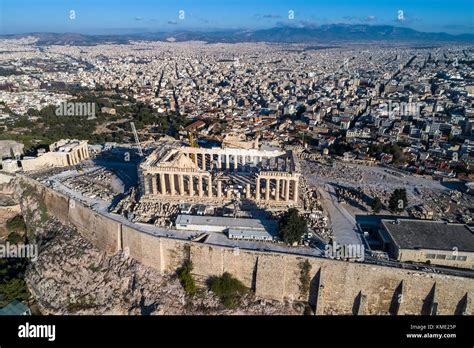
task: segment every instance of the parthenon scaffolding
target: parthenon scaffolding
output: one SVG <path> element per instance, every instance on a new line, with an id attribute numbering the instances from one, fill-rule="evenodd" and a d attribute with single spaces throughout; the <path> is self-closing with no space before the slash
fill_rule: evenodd
<path id="1" fill-rule="evenodd" d="M 178 199 L 182 201 L 228 201 L 237 198 L 253 201 L 258 204 L 283 206 L 290 205 L 296 205 L 298 201 L 299 171 L 299 166 L 296 159 L 291 151 L 230 148 L 216 148 L 172 147 L 164 145 L 153 152 L 140 166 L 141 194 L 148 199 Z"/>

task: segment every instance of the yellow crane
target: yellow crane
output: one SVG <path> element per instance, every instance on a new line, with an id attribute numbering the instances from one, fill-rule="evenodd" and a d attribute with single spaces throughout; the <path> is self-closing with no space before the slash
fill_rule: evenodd
<path id="1" fill-rule="evenodd" d="M 190 146 L 190 147 L 197 148 L 199 147 L 196 137 L 195 132 L 193 131 L 189 131 L 188 134 L 188 139 Z M 193 161 L 196 161 L 195 154 L 192 154 L 191 157 Z"/>
<path id="2" fill-rule="evenodd" d="M 189 131 L 188 134 L 188 138 L 190 146 L 190 147 L 197 148 L 199 147 L 194 131 Z"/>

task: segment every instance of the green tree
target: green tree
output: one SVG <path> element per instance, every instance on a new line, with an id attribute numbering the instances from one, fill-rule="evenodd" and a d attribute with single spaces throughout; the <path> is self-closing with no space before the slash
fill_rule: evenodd
<path id="1" fill-rule="evenodd" d="M 193 296 L 196 292 L 196 285 L 191 273 L 193 266 L 192 262 L 190 260 L 186 260 L 183 265 L 178 271 L 178 276 L 179 280 L 185 291 L 188 295 Z"/>
<path id="2" fill-rule="evenodd" d="M 222 276 L 215 276 L 211 277 L 209 281 L 210 289 L 213 293 L 217 295 L 225 307 L 229 308 L 233 308 L 237 307 L 240 302 L 241 298 L 248 292 L 248 289 L 242 282 L 235 278 L 229 273 L 225 272 Z"/>
<path id="3" fill-rule="evenodd" d="M 288 244 L 292 244 L 300 241 L 303 236 L 307 231 L 307 222 L 303 217 L 299 215 L 297 208 L 290 208 L 284 215 L 281 219 L 279 225 L 279 233 L 281 238 L 284 242 Z"/>
<path id="4" fill-rule="evenodd" d="M 0 285 L 0 307 L 4 306 L 13 300 L 16 299 L 20 301 L 27 301 L 29 297 L 29 293 L 26 284 L 24 280 L 19 278 L 13 278 Z"/>
<path id="5" fill-rule="evenodd" d="M 382 203 L 379 197 L 375 197 L 372 202 L 371 205 L 372 211 L 375 213 L 379 213 L 382 208 Z"/>
<path id="6" fill-rule="evenodd" d="M 21 215 L 17 215 L 7 221 L 6 223 L 6 227 L 8 231 L 8 232 L 21 234 L 25 232 L 26 230 L 26 225 L 24 220 L 22 216 Z"/>
<path id="7" fill-rule="evenodd" d="M 389 209 L 393 212 L 400 212 L 404 211 L 408 204 L 408 201 L 406 193 L 406 189 L 405 189 L 399 188 L 401 189 L 395 189 L 393 193 L 391 195 L 389 201 Z"/>
<path id="8" fill-rule="evenodd" d="M 13 232 L 9 234 L 8 233 L 7 240 L 10 244 L 20 244 L 24 243 L 24 236 L 21 235 L 15 232 Z"/>

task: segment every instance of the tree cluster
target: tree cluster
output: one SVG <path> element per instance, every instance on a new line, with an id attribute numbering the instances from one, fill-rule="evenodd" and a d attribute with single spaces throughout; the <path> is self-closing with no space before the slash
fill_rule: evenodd
<path id="1" fill-rule="evenodd" d="M 229 273 L 225 272 L 222 276 L 214 276 L 210 278 L 209 283 L 209 287 L 212 292 L 217 295 L 223 304 L 227 308 L 234 308 L 238 306 L 242 297 L 248 292 L 248 289 L 242 282 L 235 278 Z"/>
<path id="2" fill-rule="evenodd" d="M 305 233 L 307 233 L 307 223 L 305 219 L 299 215 L 297 208 L 290 208 L 282 217 L 279 223 L 279 231 L 280 237 L 284 242 L 288 244 L 292 244 L 296 242 L 300 242 Z"/>

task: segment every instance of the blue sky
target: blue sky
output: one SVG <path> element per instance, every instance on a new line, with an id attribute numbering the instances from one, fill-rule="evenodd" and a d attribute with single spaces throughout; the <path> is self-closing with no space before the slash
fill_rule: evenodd
<path id="1" fill-rule="evenodd" d="M 474 0 L 412 0 L 406 1 L 386 0 L 217 0 L 0 0 L 0 34 L 34 32 L 77 32 L 91 34 L 124 33 L 187 29 L 197 29 L 204 30 L 220 28 L 234 28 L 251 29 L 268 28 L 280 25 L 290 25 L 301 26 L 340 23 L 388 24 L 409 27 L 420 31 L 458 33 L 474 33 Z M 75 19 L 70 19 L 70 10 L 75 11 Z M 294 19 L 288 19 L 289 11 L 293 11 Z M 184 11 L 184 19 L 179 18 L 180 10 Z"/>

